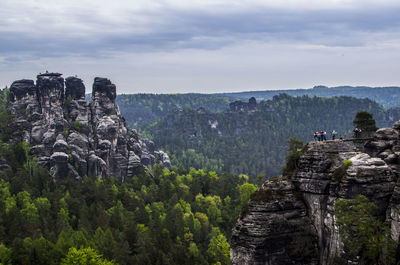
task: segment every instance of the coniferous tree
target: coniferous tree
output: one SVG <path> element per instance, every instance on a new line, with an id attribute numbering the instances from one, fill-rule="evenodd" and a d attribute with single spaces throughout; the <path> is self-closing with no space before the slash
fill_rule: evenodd
<path id="1" fill-rule="evenodd" d="M 374 119 L 372 114 L 366 111 L 358 111 L 354 120 L 353 123 L 355 127 L 361 129 L 362 131 L 369 132 L 375 132 L 378 128 L 376 127 L 376 123 Z"/>

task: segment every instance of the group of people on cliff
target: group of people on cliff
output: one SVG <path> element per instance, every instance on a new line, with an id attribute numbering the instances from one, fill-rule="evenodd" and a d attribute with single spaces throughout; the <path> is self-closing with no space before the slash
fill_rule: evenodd
<path id="1" fill-rule="evenodd" d="M 314 141 L 326 141 L 327 139 L 327 132 L 325 131 L 317 131 L 315 132 L 314 133 Z M 332 136 L 332 140 L 335 140 L 336 138 L 337 133 L 334 129 L 331 134 Z"/>
<path id="2" fill-rule="evenodd" d="M 325 131 L 315 131 L 314 134 L 314 141 L 324 141 L 328 140 L 327 137 L 327 132 Z M 361 128 L 355 128 L 353 131 L 354 134 L 352 136 L 355 138 L 359 138 L 361 137 L 363 132 Z M 337 133 L 334 129 L 331 133 L 331 139 L 334 140 L 335 140 L 337 136 Z M 341 136 L 340 139 L 343 139 Z"/>

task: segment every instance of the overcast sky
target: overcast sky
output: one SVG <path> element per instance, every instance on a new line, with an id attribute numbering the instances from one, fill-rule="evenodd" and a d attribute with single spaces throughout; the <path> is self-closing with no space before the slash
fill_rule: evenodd
<path id="1" fill-rule="evenodd" d="M 63 73 L 65 77 L 75 75 L 82 78 L 89 93 L 95 75 L 110 78 L 117 86 L 117 93 L 133 93 L 212 92 L 301 88 L 307 88 L 317 85 L 362 85 L 379 86 L 400 85 L 400 0 L 235 0 L 133 0 L 0 0 L 0 84 L 2 88 L 18 78 L 35 79 L 35 75 L 46 70 Z"/>

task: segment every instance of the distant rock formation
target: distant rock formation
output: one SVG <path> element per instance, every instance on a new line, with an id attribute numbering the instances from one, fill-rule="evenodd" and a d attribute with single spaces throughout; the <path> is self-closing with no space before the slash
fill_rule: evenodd
<path id="1" fill-rule="evenodd" d="M 353 199 L 359 194 L 365 195 L 380 208 L 378 215 L 385 219 L 391 227 L 392 238 L 398 242 L 400 234 L 400 185 L 397 181 L 400 173 L 399 159 L 400 155 L 400 120 L 391 128 L 379 129 L 372 140 L 366 143 L 364 153 L 340 140 L 323 142 L 311 142 L 306 145 L 299 161 L 298 170 L 294 178 L 290 179 L 283 177 L 267 180 L 257 192 L 252 195 L 247 207 L 241 215 L 232 233 L 231 246 L 231 260 L 234 265 L 265 264 L 273 265 L 286 264 L 330 264 L 335 258 L 342 257 L 344 253 L 344 247 L 337 227 L 335 223 L 334 208 L 336 201 L 343 199 Z M 352 165 L 343 170 L 343 164 L 346 159 L 352 160 Z M 359 264 L 355 260 L 341 264 Z"/>
<path id="2" fill-rule="evenodd" d="M 168 155 L 161 151 L 155 151 L 153 143 L 146 139 L 142 139 L 136 130 L 127 128 L 125 120 L 121 115 L 118 107 L 115 103 L 116 95 L 116 87 L 109 79 L 96 77 L 94 81 L 91 102 L 85 102 L 85 87 L 81 79 L 74 77 L 63 78 L 59 73 L 38 74 L 36 84 L 31 80 L 20 80 L 13 82 L 10 88 L 10 109 L 15 116 L 17 125 L 20 130 L 14 133 L 13 138 L 16 141 L 24 140 L 32 146 L 32 153 L 37 156 L 41 165 L 49 169 L 51 174 L 55 177 L 65 178 L 69 175 L 77 178 L 85 176 L 112 176 L 116 178 L 131 177 L 139 166 L 153 164 L 157 161 L 170 168 L 171 164 Z"/>
<path id="3" fill-rule="evenodd" d="M 242 112 L 255 111 L 257 107 L 257 103 L 255 98 L 253 97 L 251 97 L 248 103 L 240 101 L 240 100 L 235 101 L 229 104 L 230 110 L 233 112 Z"/>

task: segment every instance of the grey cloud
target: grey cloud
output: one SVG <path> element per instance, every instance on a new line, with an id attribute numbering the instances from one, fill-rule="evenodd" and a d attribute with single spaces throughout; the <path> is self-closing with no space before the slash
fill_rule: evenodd
<path id="1" fill-rule="evenodd" d="M 49 24 L 48 30 L 30 30 L 15 32 L 6 31 L 0 32 L 0 55 L 14 54 L 44 57 L 55 57 L 65 55 L 79 55 L 91 57 L 107 56 L 107 52 L 122 51 L 127 52 L 172 50 L 192 48 L 197 49 L 218 49 L 227 45 L 245 40 L 254 40 L 264 42 L 289 42 L 331 46 L 363 46 L 368 40 L 366 36 L 371 33 L 386 33 L 399 36 L 400 20 L 398 16 L 400 8 L 352 10 L 315 10 L 301 11 L 265 8 L 232 12 L 209 12 L 192 10 L 188 11 L 169 9 L 167 7 L 162 10 L 131 14 L 132 21 L 128 19 L 121 24 L 102 20 L 102 17 L 80 11 L 74 15 L 74 19 L 82 25 L 82 29 L 75 29 L 66 25 L 59 28 Z M 137 19 L 140 15 L 142 22 L 138 24 Z"/>

